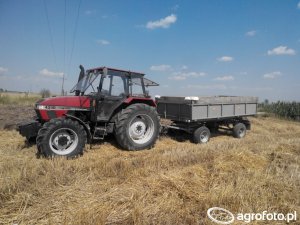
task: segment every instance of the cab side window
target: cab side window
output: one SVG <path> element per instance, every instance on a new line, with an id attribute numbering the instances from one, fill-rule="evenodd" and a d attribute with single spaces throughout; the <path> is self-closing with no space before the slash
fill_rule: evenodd
<path id="1" fill-rule="evenodd" d="M 125 87 L 124 83 L 125 84 L 123 79 L 119 76 L 113 76 L 112 79 L 111 94 L 110 92 L 111 96 L 120 96 L 125 95 Z"/>

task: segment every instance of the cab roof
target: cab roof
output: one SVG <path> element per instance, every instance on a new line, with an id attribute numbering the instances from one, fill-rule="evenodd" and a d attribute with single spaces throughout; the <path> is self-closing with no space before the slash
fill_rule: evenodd
<path id="1" fill-rule="evenodd" d="M 89 73 L 90 72 L 99 73 L 103 74 L 104 70 L 107 69 L 107 74 L 110 75 L 124 76 L 139 77 L 143 77 L 145 75 L 144 73 L 136 72 L 128 70 L 117 69 L 115 68 L 106 67 L 102 66 L 104 67 L 100 67 L 89 69 L 85 72 Z"/>
<path id="2" fill-rule="evenodd" d="M 103 66 L 104 67 L 100 67 L 89 69 L 86 72 L 87 74 L 91 72 L 96 73 L 104 74 L 106 68 L 107 70 L 107 75 L 120 76 L 122 76 L 134 78 L 143 78 L 144 85 L 147 87 L 152 86 L 159 86 L 159 84 L 146 78 L 144 78 L 145 73 L 136 72 L 128 70 L 117 69 Z M 135 84 L 142 85 L 140 84 L 134 82 Z"/>

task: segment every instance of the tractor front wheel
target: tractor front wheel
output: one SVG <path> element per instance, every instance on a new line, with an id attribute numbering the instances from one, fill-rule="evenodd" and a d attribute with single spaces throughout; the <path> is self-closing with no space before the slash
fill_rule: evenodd
<path id="1" fill-rule="evenodd" d="M 62 118 L 57 118 L 51 120 L 43 125 L 43 127 L 39 130 L 37 138 L 37 142 L 38 154 L 46 157 L 63 156 L 71 158 L 83 154 L 84 147 L 86 142 L 86 133 L 83 127 L 76 121 L 70 119 Z"/>
<path id="2" fill-rule="evenodd" d="M 158 138 L 159 134 L 160 127 L 159 118 L 155 108 L 148 105 L 139 103 L 131 105 L 119 112 L 115 121 L 115 129 L 114 133 L 117 141 L 120 146 L 124 149 L 129 150 L 139 150 L 152 148 Z"/>

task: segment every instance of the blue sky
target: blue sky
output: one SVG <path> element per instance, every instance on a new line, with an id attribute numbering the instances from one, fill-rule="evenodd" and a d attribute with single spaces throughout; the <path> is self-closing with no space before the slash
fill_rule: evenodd
<path id="1" fill-rule="evenodd" d="M 244 95 L 257 96 L 262 100 L 300 100 L 300 0 L 243 0 L 239 1 L 231 0 L 226 1 L 222 0 L 167 1 L 149 0 L 107 1 L 69 0 L 0 0 L 0 87 L 5 89 L 37 92 L 44 88 L 48 88 L 54 93 L 60 93 L 62 74 L 66 76 L 65 89 L 70 90 L 77 80 L 80 63 L 86 68 L 106 66 L 145 72 L 149 78 L 161 84 L 153 89 L 149 93 L 163 95 Z"/>

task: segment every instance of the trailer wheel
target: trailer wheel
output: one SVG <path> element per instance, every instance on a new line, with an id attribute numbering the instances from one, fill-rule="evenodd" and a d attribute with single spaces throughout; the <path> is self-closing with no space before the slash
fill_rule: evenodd
<path id="1" fill-rule="evenodd" d="M 194 132 L 193 137 L 193 141 L 198 144 L 199 143 L 207 143 L 209 140 L 211 135 L 210 130 L 205 126 L 204 126 L 197 128 Z"/>
<path id="2" fill-rule="evenodd" d="M 234 125 L 233 130 L 233 136 L 236 138 L 243 138 L 246 134 L 246 129 L 247 131 L 245 124 L 241 123 L 238 123 Z"/>
<path id="3" fill-rule="evenodd" d="M 158 139 L 160 127 L 159 118 L 157 112 L 154 107 L 144 104 L 134 104 L 129 106 L 125 109 L 118 113 L 117 117 L 115 121 L 115 125 L 114 134 L 118 143 L 123 149 L 128 150 L 139 150 L 152 148 L 155 144 L 156 140 Z"/>
<path id="4" fill-rule="evenodd" d="M 44 124 L 42 128 L 39 130 L 38 135 L 36 140 L 37 144 L 38 151 L 37 156 L 41 155 L 45 157 L 64 156 L 70 158 L 83 154 L 84 147 L 87 139 L 85 130 L 78 122 L 70 119 L 62 118 L 55 118 Z"/>

